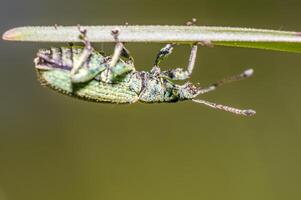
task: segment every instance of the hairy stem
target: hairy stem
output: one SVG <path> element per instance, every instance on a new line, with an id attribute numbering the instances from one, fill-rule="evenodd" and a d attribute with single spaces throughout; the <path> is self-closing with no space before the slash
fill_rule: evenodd
<path id="1" fill-rule="evenodd" d="M 210 42 L 214 45 L 254 48 L 294 52 L 301 52 L 301 32 L 295 32 L 257 29 L 221 27 L 199 26 L 117 26 L 82 26 L 82 28 L 87 29 L 88 38 L 92 42 L 115 42 L 115 41 L 111 34 L 111 30 L 118 28 L 120 31 L 119 40 L 122 42 L 152 42 L 167 43 L 190 44 L 198 42 Z M 41 26 L 29 27 L 20 27 L 9 30 L 3 34 L 3 39 L 13 41 L 53 42 L 80 42 L 78 29 L 77 26 Z"/>

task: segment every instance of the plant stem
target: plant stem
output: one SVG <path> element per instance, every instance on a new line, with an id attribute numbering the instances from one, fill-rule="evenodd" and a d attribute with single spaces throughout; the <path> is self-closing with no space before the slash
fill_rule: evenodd
<path id="1" fill-rule="evenodd" d="M 115 42 L 115 41 L 111 34 L 111 29 L 118 28 L 121 30 L 119 38 L 120 42 L 154 42 L 167 43 L 190 44 L 197 42 L 210 42 L 214 45 L 255 48 L 294 52 L 301 52 L 301 34 L 298 32 L 294 32 L 270 30 L 259 29 L 220 27 L 198 26 L 120 26 L 83 26 L 87 31 L 88 37 L 91 42 Z M 80 42 L 78 27 L 76 26 L 34 26 L 20 27 L 12 29 L 3 34 L 3 40 L 18 41 L 47 42 Z"/>

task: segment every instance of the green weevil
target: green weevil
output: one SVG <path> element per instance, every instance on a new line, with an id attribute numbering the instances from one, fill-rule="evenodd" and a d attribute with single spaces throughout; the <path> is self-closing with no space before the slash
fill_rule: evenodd
<path id="1" fill-rule="evenodd" d="M 191 100 L 197 103 L 201 103 L 213 108 L 223 110 L 241 115 L 250 116 L 256 113 L 250 109 L 243 110 L 194 98 L 198 97 L 197 96 L 214 90 L 225 83 L 243 79 L 249 77 L 253 74 L 253 70 L 249 69 L 238 75 L 223 79 L 205 88 L 198 87 L 188 82 L 182 85 L 173 82 L 177 80 L 185 80 L 189 78 L 192 73 L 196 58 L 198 43 L 192 45 L 188 66 L 186 70 L 178 68 L 165 71 L 161 71 L 159 65 L 162 60 L 172 53 L 173 48 L 175 44 L 168 44 L 158 52 L 154 66 L 150 72 L 140 71 L 136 71 L 134 64 L 134 60 L 122 42 L 117 38 L 121 31 L 117 28 L 110 31 L 116 42 L 114 53 L 112 56 L 107 56 L 102 52 L 94 50 L 88 39 L 86 30 L 79 27 L 79 35 L 85 46 L 83 47 L 72 46 L 39 50 L 34 61 L 38 76 L 38 78 L 42 84 L 62 93 L 83 99 L 98 102 L 124 104 L 137 102 L 137 101 L 149 103 L 166 102 L 174 102 L 186 100 Z"/>

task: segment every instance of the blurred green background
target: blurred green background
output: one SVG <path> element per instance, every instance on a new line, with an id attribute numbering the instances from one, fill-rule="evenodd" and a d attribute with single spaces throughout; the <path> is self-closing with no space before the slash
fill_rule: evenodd
<path id="1" fill-rule="evenodd" d="M 206 85 L 223 77 L 237 73 L 249 67 L 255 68 L 255 75 L 250 79 L 225 86 L 214 92 L 203 96 L 204 99 L 241 108 L 254 108 L 258 113 L 255 117 L 247 118 L 216 110 L 190 102 L 171 104 L 136 104 L 123 106 L 91 103 L 61 95 L 39 85 L 32 61 L 38 48 L 65 45 L 49 43 L 25 43 L 0 41 L 0 176 L 0 200 L 94 200 L 98 199 L 115 200 L 167 199 L 246 200 L 262 200 L 301 199 L 301 120 L 300 116 L 301 110 L 301 54 L 225 47 L 203 48 L 199 50 L 197 64 L 191 81 Z M 198 25 L 236 26 L 300 31 L 301 1 L 293 0 L 240 0 L 219 1 L 215 0 L 166 0 L 162 1 L 148 0 L 96 0 L 92 1 L 28 0 L 1 0 L 0 15 L 1 33 L 12 27 L 28 25 L 105 25 L 130 23 L 144 25 L 150 24 L 175 25 L 182 24 L 193 17 L 198 18 Z M 157 52 L 163 44 L 132 44 L 126 44 L 133 54 L 137 70 L 150 70 Z M 186 66 L 189 53 L 189 46 L 179 46 L 163 65 L 173 67 Z M 102 48 L 107 52 L 112 52 L 112 44 L 93 44 L 98 48 Z"/>

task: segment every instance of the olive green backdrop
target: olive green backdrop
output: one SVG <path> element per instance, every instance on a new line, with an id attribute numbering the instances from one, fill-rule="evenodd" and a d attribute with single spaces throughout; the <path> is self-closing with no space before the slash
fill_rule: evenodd
<path id="1" fill-rule="evenodd" d="M 207 100 L 243 108 L 254 108 L 258 113 L 255 117 L 247 118 L 216 110 L 190 102 L 184 102 L 173 104 L 152 104 L 114 105 L 90 103 L 67 97 L 40 86 L 36 79 L 34 66 L 32 61 L 38 48 L 62 45 L 66 44 L 0 42 L 0 200 L 155 200 L 201 200 L 288 200 L 301 199 L 301 146 L 301 89 L 301 54 L 236 48 L 201 48 L 198 54 L 197 64 L 191 81 L 205 85 L 229 75 L 236 74 L 251 66 L 255 71 L 254 77 L 244 81 L 225 86 L 214 92 L 202 97 Z M 197 17 L 199 25 L 241 26 L 301 31 L 301 1 L 293 0 L 246 0 L 242 1 L 234 0 L 221 1 L 215 0 L 164 0 L 160 1 L 150 0 L 96 0 L 92 1 L 30 0 L 1 0 L 0 13 L 0 33 L 15 26 L 34 25 L 81 25 L 138 24 L 165 24 L 176 25 L 181 24 L 193 17 Z M 136 68 L 140 70 L 150 70 L 157 52 L 163 44 L 126 44 L 135 58 Z M 179 46 L 164 64 L 164 69 L 175 67 L 186 66 L 188 60 L 189 46 Z M 94 44 L 94 46 L 112 52 L 112 44 Z"/>

